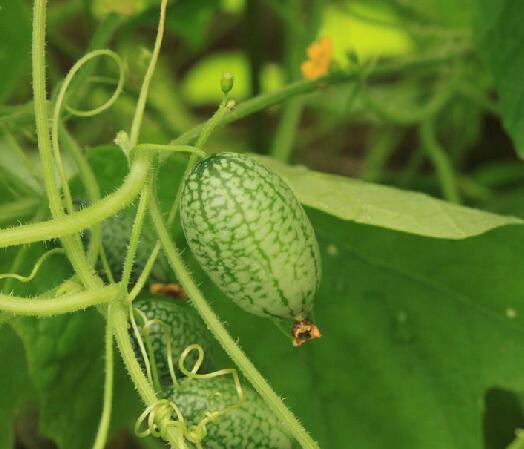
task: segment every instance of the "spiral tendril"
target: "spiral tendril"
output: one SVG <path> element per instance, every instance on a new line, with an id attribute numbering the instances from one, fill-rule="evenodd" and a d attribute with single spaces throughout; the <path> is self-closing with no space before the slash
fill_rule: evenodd
<path id="1" fill-rule="evenodd" d="M 75 116 L 88 117 L 93 116 L 102 112 L 113 105 L 122 92 L 124 84 L 124 66 L 120 57 L 113 51 L 106 49 L 99 49 L 88 53 L 78 60 L 68 72 L 61 86 L 54 106 L 51 136 L 52 146 L 55 160 L 62 183 L 62 189 L 66 202 L 66 206 L 70 213 L 73 211 L 72 200 L 60 152 L 59 137 L 59 131 L 60 117 L 63 106 L 70 113 Z M 95 108 L 88 110 L 78 110 L 66 104 L 66 95 L 72 81 L 77 73 L 86 63 L 95 58 L 103 56 L 108 57 L 116 63 L 119 77 L 117 85 L 113 94 L 105 103 Z"/>

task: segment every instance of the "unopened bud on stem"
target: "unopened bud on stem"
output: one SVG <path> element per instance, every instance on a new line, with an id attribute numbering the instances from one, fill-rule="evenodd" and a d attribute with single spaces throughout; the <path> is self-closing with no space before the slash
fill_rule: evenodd
<path id="1" fill-rule="evenodd" d="M 232 90 L 233 86 L 234 78 L 232 73 L 228 72 L 224 72 L 221 81 L 221 86 L 222 92 L 226 95 Z"/>

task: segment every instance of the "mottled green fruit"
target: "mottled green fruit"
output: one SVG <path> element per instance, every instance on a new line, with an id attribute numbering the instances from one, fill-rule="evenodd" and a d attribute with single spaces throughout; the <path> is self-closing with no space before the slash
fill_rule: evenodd
<path id="1" fill-rule="evenodd" d="M 200 371 L 206 371 L 212 367 L 212 344 L 209 333 L 204 323 L 196 311 L 187 300 L 159 297 L 153 297 L 145 296 L 134 301 L 133 306 L 143 313 L 150 320 L 159 320 L 168 325 L 170 329 L 172 356 L 174 367 L 179 377 L 178 363 L 180 355 L 189 345 L 196 344 L 201 345 L 205 353 L 204 364 Z M 167 353 L 165 343 L 165 334 L 158 324 L 153 324 L 149 333 L 160 382 L 165 385 L 170 384 L 171 379 L 167 362 Z M 186 359 L 185 367 L 190 370 L 194 365 L 197 358 L 196 353 L 192 352 Z M 142 358 L 136 338 L 130 327 L 133 346 L 139 359 L 142 360 Z M 135 313 L 137 324 L 141 330 L 143 323 L 139 314 Z M 145 342 L 145 337 L 141 331 L 141 339 Z"/>
<path id="2" fill-rule="evenodd" d="M 207 426 L 207 434 L 201 443 L 205 449 L 291 449 L 292 441 L 281 423 L 254 390 L 247 386 L 243 386 L 244 400 L 239 408 L 230 411 L 211 422 Z M 170 399 L 178 406 L 189 425 L 197 425 L 203 418 L 206 411 L 227 407 L 238 402 L 238 396 L 231 376 L 223 376 L 210 379 L 184 379 L 178 387 L 164 391 L 164 397 Z"/>
<path id="3" fill-rule="evenodd" d="M 102 227 L 102 241 L 109 265 L 114 278 L 118 281 L 121 279 L 123 265 L 127 250 L 136 213 L 136 208 L 127 208 L 103 222 Z M 148 220 L 145 220 L 131 275 L 131 284 L 135 283 L 143 269 L 157 241 L 157 237 L 152 226 Z M 173 282 L 173 273 L 164 255 L 160 253 L 152 270 L 149 279 L 154 282 Z"/>
<path id="4" fill-rule="evenodd" d="M 291 190 L 281 178 L 248 156 L 232 153 L 220 153 L 207 158 L 196 165 L 184 181 L 180 207 L 182 226 L 189 246 L 203 268 L 215 283 L 240 306 L 249 312 L 261 316 L 302 320 L 310 314 L 320 279 L 321 268 L 318 244 L 308 217 Z"/>

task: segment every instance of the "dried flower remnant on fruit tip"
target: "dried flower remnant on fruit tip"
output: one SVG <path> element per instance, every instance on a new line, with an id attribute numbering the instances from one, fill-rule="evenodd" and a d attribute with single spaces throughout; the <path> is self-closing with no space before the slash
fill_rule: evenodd
<path id="1" fill-rule="evenodd" d="M 321 334 L 318 327 L 309 320 L 302 320 L 295 322 L 292 328 L 293 346 L 297 347 L 310 340 L 320 338 Z"/>
<path id="2" fill-rule="evenodd" d="M 179 299 L 187 299 L 187 295 L 180 285 L 176 283 L 152 283 L 150 287 L 150 293 L 154 295 L 161 295 L 168 296 Z"/>
<path id="3" fill-rule="evenodd" d="M 301 67 L 302 75 L 307 79 L 316 79 L 327 74 L 332 60 L 332 43 L 331 39 L 327 37 L 323 37 L 311 44 L 307 50 L 308 59 L 302 63 Z"/>

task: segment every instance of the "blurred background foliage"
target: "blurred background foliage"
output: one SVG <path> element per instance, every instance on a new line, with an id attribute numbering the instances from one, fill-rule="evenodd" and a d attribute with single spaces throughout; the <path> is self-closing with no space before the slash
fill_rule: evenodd
<path id="1" fill-rule="evenodd" d="M 164 142 L 209 116 L 220 100 L 219 78 L 225 70 L 235 74 L 234 98 L 240 101 L 261 93 L 273 91 L 288 82 L 300 78 L 299 64 L 306 59 L 306 46 L 318 36 L 328 36 L 333 44 L 335 64 L 342 67 L 357 66 L 369 71 L 382 62 L 419 54 L 445 53 L 458 54 L 453 63 L 389 78 L 378 83 L 346 84 L 325 88 L 300 100 L 301 105 L 274 107 L 224 131 L 213 142 L 212 150 L 252 151 L 267 154 L 272 152 L 282 159 L 324 171 L 428 193 L 468 205 L 519 215 L 522 210 L 518 198 L 524 186 L 524 174 L 500 121 L 493 80 L 475 48 L 473 2 L 450 0 L 299 1 L 253 0 L 178 0 L 168 16 L 168 31 L 149 107 L 144 139 Z M 126 90 L 116 107 L 97 119 L 72 122 L 79 141 L 88 147 L 111 141 L 116 131 L 127 124 L 149 55 L 148 48 L 157 13 L 155 0 L 56 0 L 49 2 L 49 81 L 55 89 L 71 64 L 88 49 L 107 44 L 124 56 L 128 71 Z M 0 122 L 13 132 L 23 128 L 26 138 L 35 144 L 29 110 L 11 107 L 30 100 L 30 1 L 2 1 L 0 24 L 3 38 L 0 43 L 0 101 Z M 110 92 L 115 72 L 98 62 L 97 77 L 93 78 L 83 105 L 100 103 Z M 8 120 L 18 113 L 18 120 Z"/>

